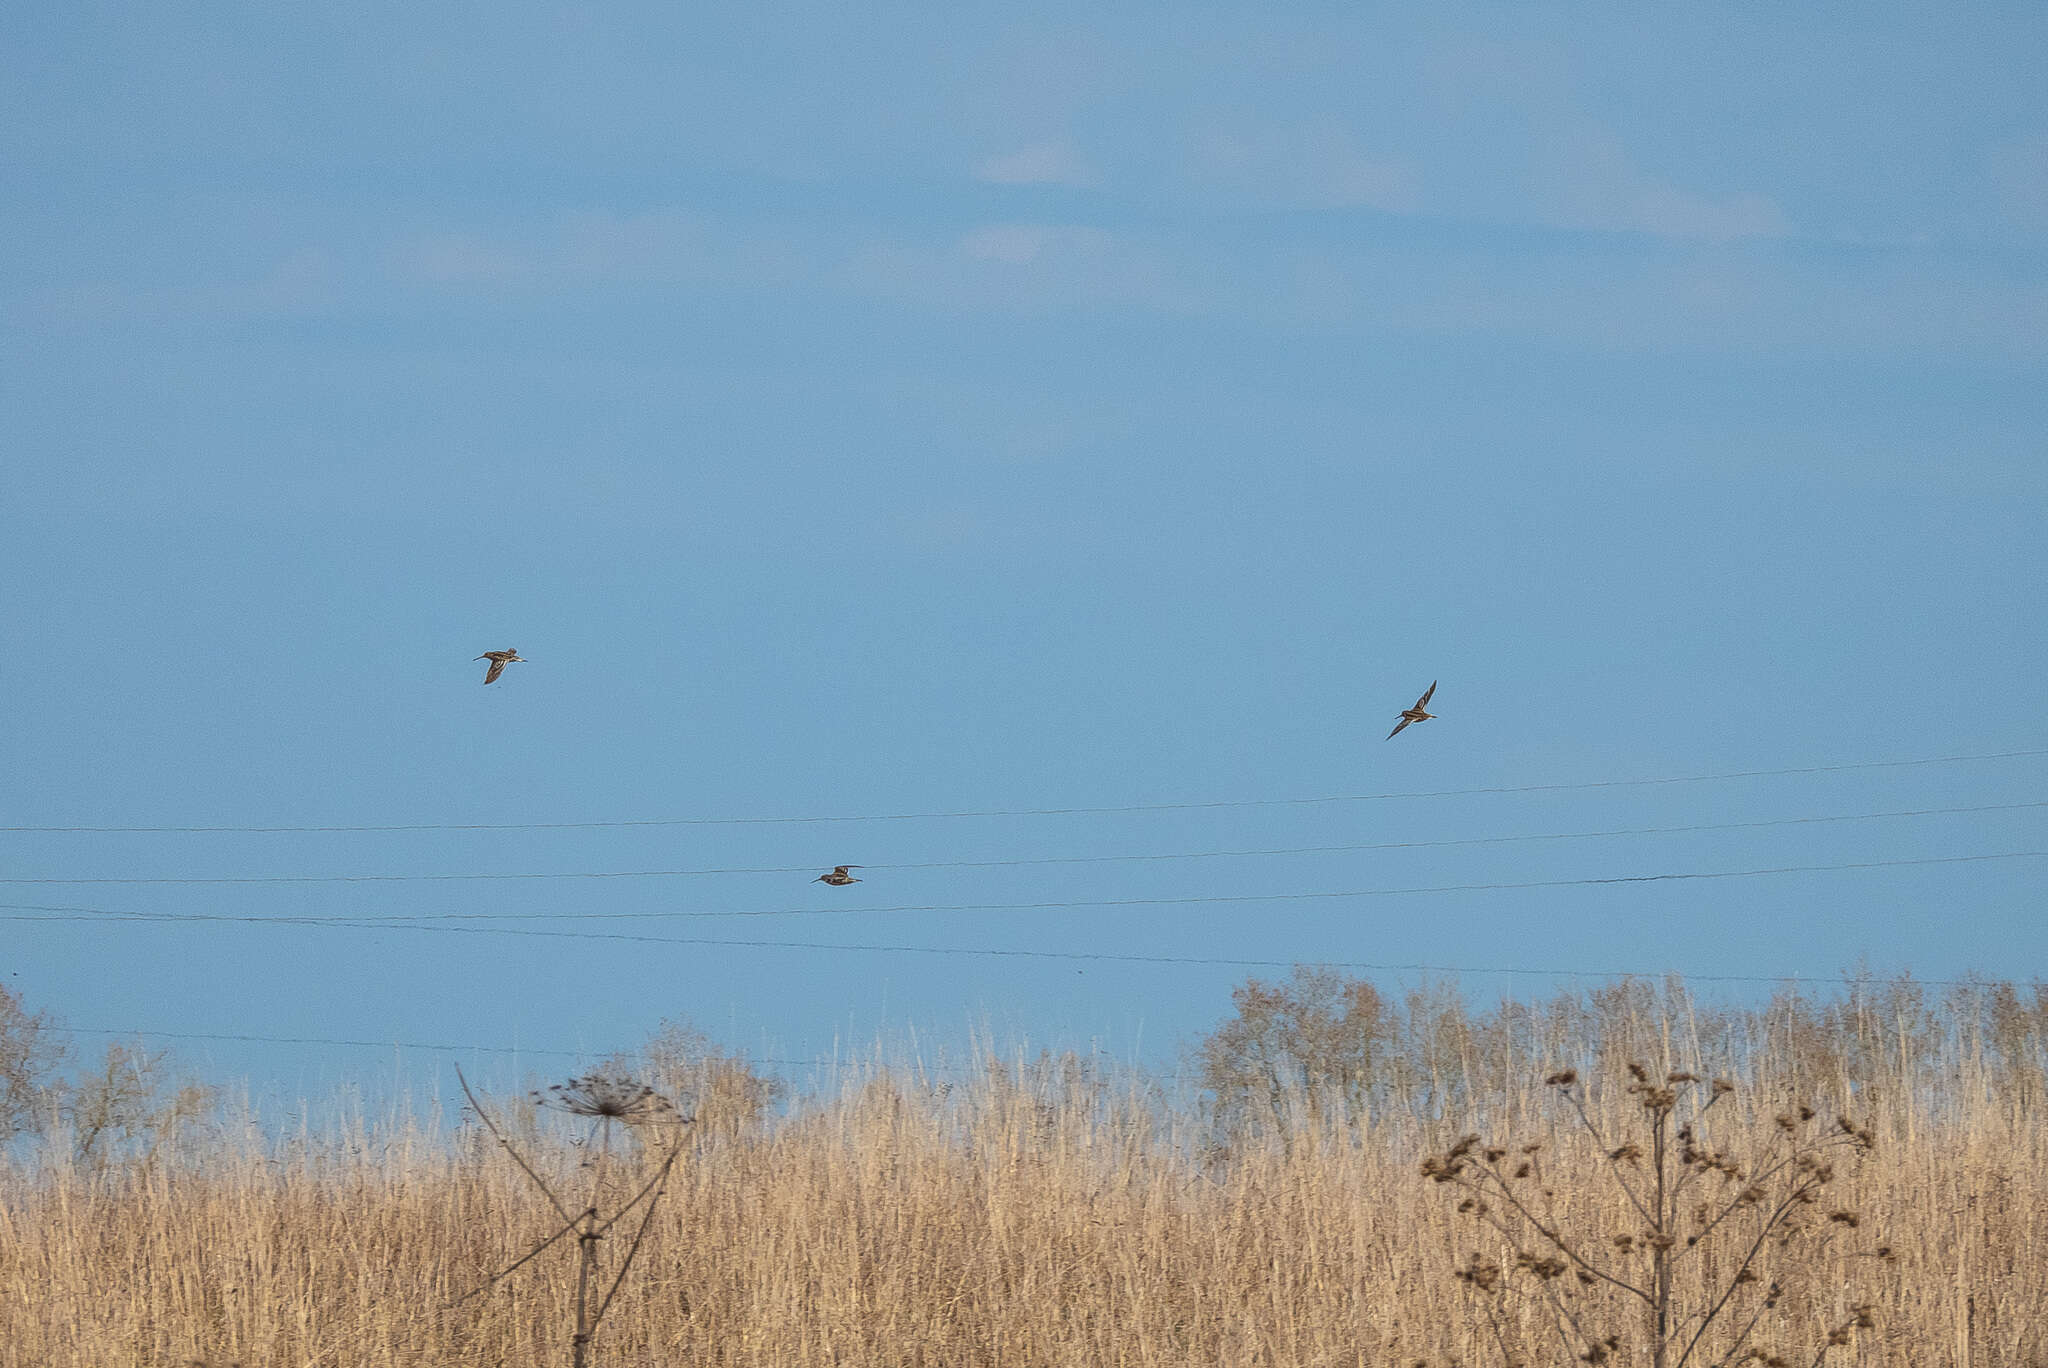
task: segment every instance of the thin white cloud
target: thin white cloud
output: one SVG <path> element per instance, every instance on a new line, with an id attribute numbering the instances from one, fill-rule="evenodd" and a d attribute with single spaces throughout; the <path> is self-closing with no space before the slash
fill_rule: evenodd
<path id="1" fill-rule="evenodd" d="M 200 318 L 247 318 L 312 314 L 333 307 L 342 296 L 342 272 L 332 252 L 309 246 L 274 260 L 262 273 L 238 280 L 219 280 L 173 285 L 135 285 L 101 282 L 48 290 L 36 298 L 43 316 L 73 324 L 90 324 L 116 318 L 143 318 L 163 321 Z"/>
<path id="2" fill-rule="evenodd" d="M 566 213 L 520 232 L 487 237 L 460 233 L 438 234 L 403 242 L 392 252 L 393 274 L 407 283 L 449 286 L 568 288 L 597 284 L 772 283 L 797 279 L 811 269 L 810 255 L 785 234 L 737 228 L 695 211 L 672 207 L 628 215 L 599 210 Z"/>
<path id="3" fill-rule="evenodd" d="M 527 247 L 488 242 L 469 235 L 447 234 L 420 239 L 400 251 L 400 270 L 414 279 L 433 284 L 503 283 L 532 276 L 538 264 L 535 253 Z"/>
<path id="4" fill-rule="evenodd" d="M 740 283 L 769 283 L 798 279 L 811 268 L 804 248 L 776 230 L 741 231 L 699 212 L 674 208 L 627 215 L 596 211 L 571 215 L 562 222 L 553 244 L 553 257 L 570 277 L 623 282 L 677 283 L 716 281 Z"/>
<path id="5" fill-rule="evenodd" d="M 1025 223 L 983 224 L 942 245 L 877 241 L 854 253 L 837 276 L 853 292 L 910 300 L 942 309 L 1036 314 L 1082 312 L 1182 313 L 1193 307 L 1201 292 L 1178 278 L 1174 265 L 1160 252 L 1111 232 L 1090 227 Z"/>
<path id="6" fill-rule="evenodd" d="M 1633 221 L 1645 231 L 1666 236 L 1690 237 L 1713 241 L 1729 241 L 1746 238 L 1775 238 L 1787 235 L 1791 227 L 1779 206 L 1769 197 L 1755 192 L 1737 192 L 1717 196 L 1691 192 L 1668 186 L 1647 186 L 1638 193 L 1633 208 Z"/>
<path id="7" fill-rule="evenodd" d="M 1109 235 L 1098 230 L 1030 224 L 1005 223 L 979 226 L 962 236 L 957 243 L 958 253 L 970 260 L 1021 266 L 1037 261 L 1051 248 L 1061 248 L 1070 254 L 1085 254 L 1108 245 Z"/>
<path id="8" fill-rule="evenodd" d="M 1556 226 L 1716 242 L 1785 237 L 1791 230 L 1785 214 L 1771 197 L 1751 191 L 1706 192 L 1678 185 L 1644 172 L 1628 154 L 1617 134 L 1589 120 L 1572 120 L 1549 137 L 1534 169 L 1538 215 Z"/>
<path id="9" fill-rule="evenodd" d="M 1032 143 L 1007 154 L 986 158 L 973 167 L 975 178 L 989 183 L 1011 185 L 1055 185 L 1086 187 L 1099 184 L 1100 176 L 1079 154 L 1068 140 L 1060 139 Z"/>
<path id="10" fill-rule="evenodd" d="M 1424 200 L 1415 171 L 1400 159 L 1376 152 L 1351 130 L 1322 120 L 1282 127 L 1235 127 L 1213 130 L 1193 141 L 1190 172 L 1197 182 L 1224 193 L 1277 204 L 1323 208 L 1364 208 L 1397 213 L 1416 212 Z"/>
<path id="11" fill-rule="evenodd" d="M 1989 171 L 2000 210 L 2009 223 L 2024 230 L 2048 229 L 2048 130 L 2007 141 L 1993 149 L 1989 157 Z"/>

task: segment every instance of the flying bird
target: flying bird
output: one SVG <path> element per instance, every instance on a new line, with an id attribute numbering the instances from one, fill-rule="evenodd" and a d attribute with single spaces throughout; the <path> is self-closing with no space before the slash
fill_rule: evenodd
<path id="1" fill-rule="evenodd" d="M 1413 707 L 1404 710 L 1400 715 L 1401 719 L 1385 739 L 1390 739 L 1412 723 L 1430 720 L 1437 716 L 1425 710 L 1438 684 L 1434 680 L 1427 690 L 1422 694 Z"/>
<path id="2" fill-rule="evenodd" d="M 487 660 L 491 662 L 483 682 L 487 686 L 499 678 L 507 664 L 515 662 L 526 663 L 514 648 L 502 651 L 488 651 L 474 659 L 479 660 Z"/>
<path id="3" fill-rule="evenodd" d="M 831 872 L 819 876 L 814 881 L 826 883 L 831 886 L 843 886 L 862 881 L 848 873 L 849 869 L 860 868 L 861 866 L 836 865 Z"/>

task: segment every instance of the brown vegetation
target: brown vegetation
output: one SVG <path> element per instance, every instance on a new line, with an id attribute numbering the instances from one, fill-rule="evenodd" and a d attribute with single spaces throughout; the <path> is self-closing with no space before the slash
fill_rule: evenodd
<path id="1" fill-rule="evenodd" d="M 1473 1256 L 1512 1263 L 1419 1167 L 1471 1130 L 1570 1148 L 1581 1124 L 1542 1079 L 1572 1069 L 1590 1081 L 1578 1096 L 1601 1135 L 1621 1135 L 1643 1104 L 1619 1084 L 1628 1064 L 1735 1082 L 1714 1113 L 1718 1136 L 1767 1133 L 1789 1107 L 1852 1116 L 1875 1148 L 1832 1174 L 1817 1219 L 1850 1212 L 1856 1238 L 1813 1242 L 1811 1273 L 1786 1286 L 1771 1326 L 1774 1344 L 1812 1345 L 1864 1314 L 1842 1363 L 2014 1368 L 2048 1363 L 2048 1165 L 2041 1119 L 2048 996 L 1989 985 L 1935 998 L 1911 982 L 1862 986 L 1824 1001 L 1785 992 L 1759 1008 L 1709 1010 L 1678 986 L 1631 983 L 1473 1014 L 1449 991 L 1365 1003 L 1355 984 L 1310 972 L 1279 984 L 1249 985 L 1197 1064 L 1211 1104 L 1180 1106 L 1157 1083 L 1074 1058 L 983 1064 L 964 1078 L 880 1066 L 779 1110 L 725 1061 L 698 1081 L 733 1112 L 693 1133 L 592 1358 L 607 1365 L 1357 1365 L 1499 1363 L 1485 1300 L 1457 1277 Z M 221 1125 L 204 1153 L 110 1166 L 49 1143 L 0 1172 L 0 1365 L 493 1366 L 567 1363 L 576 1263 L 545 1258 L 463 1300 L 561 1224 L 487 1135 L 466 1124 L 453 1139 L 424 1127 L 266 1142 Z M 1560 1164 L 1555 1201 L 1566 1228 L 1603 1239 L 1643 1223 L 1606 1176 Z M 513 1100 L 491 1106 L 553 1181 L 577 1174 L 576 1132 Z M 1304 1024 L 1373 1022 L 1373 1045 L 1324 1068 L 1309 1041 L 1244 1016 L 1285 1010 Z M 653 1175 L 653 1145 L 616 1156 L 621 1184 Z"/>

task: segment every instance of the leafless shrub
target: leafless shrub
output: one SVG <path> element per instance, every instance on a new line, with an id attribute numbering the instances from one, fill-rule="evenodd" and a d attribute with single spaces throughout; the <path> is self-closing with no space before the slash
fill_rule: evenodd
<path id="1" fill-rule="evenodd" d="M 1471 1132 L 1422 1162 L 1421 1173 L 1455 1198 L 1455 1210 L 1492 1237 L 1453 1274 L 1480 1298 L 1500 1357 L 1510 1363 L 1542 1361 L 1533 1341 L 1552 1341 L 1578 1362 L 1617 1365 L 1646 1359 L 1655 1368 L 1806 1363 L 1812 1368 L 1874 1321 L 1874 1305 L 1856 1302 L 1837 1314 L 1808 1356 L 1758 1346 L 1764 1334 L 1790 1335 L 1796 1322 L 1776 1313 L 1790 1285 L 1818 1266 L 1827 1245 L 1865 1225 L 1858 1211 L 1824 1201 L 1841 1161 L 1858 1159 L 1877 1147 L 1873 1133 L 1844 1116 L 1825 1123 L 1811 1106 L 1789 1105 L 1739 1139 L 1713 1114 L 1737 1089 L 1730 1081 L 1630 1062 L 1621 1089 L 1625 1102 L 1596 1117 L 1577 1069 L 1558 1070 L 1544 1080 L 1575 1122 L 1579 1146 L 1568 1152 L 1543 1141 L 1491 1144 Z M 1625 1198 L 1628 1216 L 1608 1229 L 1586 1229 L 1558 1192 L 1605 1184 Z M 1865 1231 L 1873 1257 L 1890 1257 Z"/>

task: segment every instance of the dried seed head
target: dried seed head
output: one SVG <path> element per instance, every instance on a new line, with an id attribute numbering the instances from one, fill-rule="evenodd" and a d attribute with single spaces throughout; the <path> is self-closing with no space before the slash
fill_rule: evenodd
<path id="1" fill-rule="evenodd" d="M 674 1113 L 673 1105 L 650 1087 L 621 1073 L 602 1069 L 531 1094 L 536 1105 L 555 1107 L 572 1115 L 635 1122 L 656 1120 Z"/>
<path id="2" fill-rule="evenodd" d="M 1454 1271 L 1455 1277 L 1483 1291 L 1489 1291 L 1499 1283 L 1500 1271 L 1497 1265 L 1484 1259 L 1475 1252 L 1469 1256 L 1465 1267 Z"/>
<path id="3" fill-rule="evenodd" d="M 1567 1069 L 1549 1074 L 1545 1080 L 1546 1085 L 1552 1086 L 1567 1087 L 1577 1082 L 1578 1075 L 1574 1069 Z"/>
<path id="4" fill-rule="evenodd" d="M 1628 1071 L 1635 1081 L 1639 1083 L 1648 1083 L 1648 1071 L 1639 1063 L 1631 1062 L 1626 1066 Z"/>

